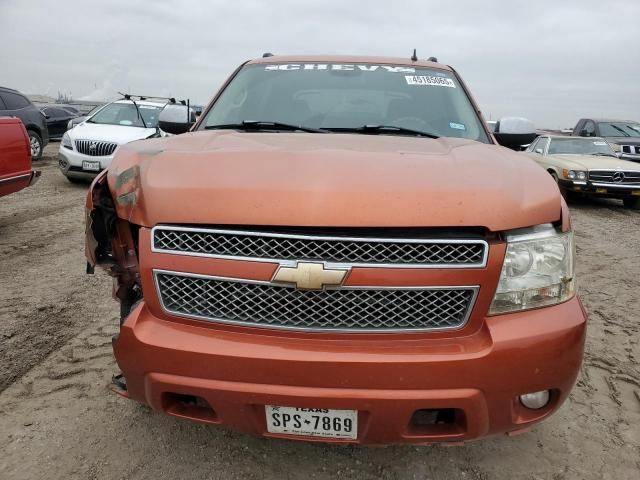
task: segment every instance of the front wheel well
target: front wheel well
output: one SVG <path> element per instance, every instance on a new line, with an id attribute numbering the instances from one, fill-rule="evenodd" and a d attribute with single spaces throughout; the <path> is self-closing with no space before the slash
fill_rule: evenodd
<path id="1" fill-rule="evenodd" d="M 24 127 L 27 131 L 31 131 L 41 136 L 41 130 L 38 126 L 34 125 L 28 125 Z"/>

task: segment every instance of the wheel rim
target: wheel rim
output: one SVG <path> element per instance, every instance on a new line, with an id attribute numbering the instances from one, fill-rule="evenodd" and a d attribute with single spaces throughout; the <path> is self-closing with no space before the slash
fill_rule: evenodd
<path id="1" fill-rule="evenodd" d="M 30 136 L 30 143 L 31 153 L 32 157 L 36 157 L 39 155 L 40 151 L 40 144 L 37 138 L 33 136 Z"/>

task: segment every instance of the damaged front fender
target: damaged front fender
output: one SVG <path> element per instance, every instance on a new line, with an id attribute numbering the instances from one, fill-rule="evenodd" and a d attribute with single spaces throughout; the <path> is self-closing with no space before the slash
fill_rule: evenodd
<path id="1" fill-rule="evenodd" d="M 87 273 L 93 273 L 96 265 L 106 271 L 110 276 L 114 277 L 114 296 L 120 301 L 122 306 L 121 310 L 127 313 L 131 306 L 141 297 L 139 264 L 138 259 L 138 226 L 118 217 L 116 205 L 107 180 L 107 171 L 104 171 L 94 179 L 87 194 L 85 217 L 85 253 L 87 261 Z M 129 196 L 128 199 L 135 201 L 135 196 Z"/>

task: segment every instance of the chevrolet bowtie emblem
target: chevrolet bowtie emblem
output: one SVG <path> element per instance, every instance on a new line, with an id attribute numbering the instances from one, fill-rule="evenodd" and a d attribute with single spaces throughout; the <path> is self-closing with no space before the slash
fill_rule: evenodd
<path id="1" fill-rule="evenodd" d="M 341 285 L 349 269 L 335 269 L 325 268 L 323 263 L 300 262 L 294 267 L 290 267 L 280 266 L 273 278 L 272 281 L 286 283 L 295 284 L 296 288 L 301 289 L 319 290 L 328 285 Z"/>

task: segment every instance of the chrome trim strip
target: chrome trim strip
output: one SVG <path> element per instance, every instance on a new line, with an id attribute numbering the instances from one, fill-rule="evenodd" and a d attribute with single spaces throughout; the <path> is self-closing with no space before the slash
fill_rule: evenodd
<path id="1" fill-rule="evenodd" d="M 640 183 L 632 184 L 634 185 L 619 183 L 609 183 L 595 182 L 591 182 L 591 185 L 598 187 L 610 187 L 628 189 L 633 189 L 640 190 Z"/>
<path id="2" fill-rule="evenodd" d="M 247 257 L 167 250 L 155 247 L 155 233 L 156 229 L 188 232 L 215 233 L 233 235 L 311 240 L 398 243 L 473 244 L 483 244 L 483 257 L 481 262 L 465 264 L 435 264 L 395 263 L 357 263 L 324 261 L 325 266 L 332 268 L 357 267 L 386 268 L 412 268 L 435 269 L 463 269 L 482 268 L 486 267 L 489 251 L 489 244 L 485 240 L 457 239 L 438 239 L 355 237 L 323 236 L 273 233 L 239 230 L 214 229 L 190 227 L 180 227 L 165 225 L 155 225 L 151 231 L 151 249 L 154 253 L 233 260 L 269 263 L 274 263 L 284 266 L 295 266 L 298 261 L 303 261 L 307 259 L 294 259 L 290 260 L 284 259 L 253 257 Z"/>
<path id="3" fill-rule="evenodd" d="M 327 332 L 334 332 L 358 334 L 363 333 L 377 333 L 381 334 L 390 333 L 421 332 L 454 331 L 463 329 L 467 324 L 475 307 L 480 286 L 459 285 L 443 286 L 326 286 L 327 290 L 341 289 L 360 290 L 445 290 L 460 289 L 473 291 L 464 319 L 459 326 L 451 327 L 421 328 L 391 329 L 358 329 L 328 328 L 324 329 L 258 324 L 249 322 L 215 318 L 172 311 L 166 308 L 159 288 L 158 275 L 163 274 L 203 279 L 262 285 L 285 288 L 293 288 L 288 285 L 266 281 L 228 277 L 206 275 L 157 269 L 152 269 L 157 298 L 164 313 L 168 315 L 206 321 L 212 323 L 217 323 L 269 329 L 320 333 Z"/>
<path id="4" fill-rule="evenodd" d="M 626 173 L 634 173 L 640 175 L 640 170 L 629 170 L 617 168 L 612 168 L 608 169 L 589 169 L 588 172 L 614 172 L 614 173 L 618 171 Z"/>
<path id="5" fill-rule="evenodd" d="M 0 184 L 8 183 L 12 183 L 20 181 L 24 179 L 30 179 L 32 172 L 28 172 L 30 173 L 18 175 L 1 179 L 0 180 Z"/>

